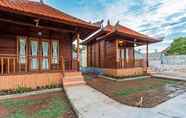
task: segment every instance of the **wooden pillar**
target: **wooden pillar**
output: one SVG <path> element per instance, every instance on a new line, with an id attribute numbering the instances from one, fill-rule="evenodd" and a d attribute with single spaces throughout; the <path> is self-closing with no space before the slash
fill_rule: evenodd
<path id="1" fill-rule="evenodd" d="M 147 42 L 146 47 L 145 60 L 145 69 L 144 67 L 145 71 L 147 71 L 148 65 L 148 44 Z"/>
<path id="2" fill-rule="evenodd" d="M 136 67 L 136 63 L 135 65 L 136 62 L 135 51 L 135 44 L 133 44 L 133 66 Z"/>
<path id="3" fill-rule="evenodd" d="M 149 67 L 149 58 L 148 60 L 149 55 L 148 51 L 149 49 L 148 48 L 148 44 L 147 42 L 146 49 L 146 66 Z"/>
<path id="4" fill-rule="evenodd" d="M 117 53 L 119 52 L 118 41 L 117 39 L 116 41 L 116 52 L 115 50 L 116 56 L 116 68 L 119 68 L 119 64 L 120 60 L 119 56 L 121 56 Z"/>
<path id="5" fill-rule="evenodd" d="M 80 39 L 80 35 L 81 34 L 77 33 L 77 71 L 81 70 L 80 69 L 80 45 L 79 47 Z"/>

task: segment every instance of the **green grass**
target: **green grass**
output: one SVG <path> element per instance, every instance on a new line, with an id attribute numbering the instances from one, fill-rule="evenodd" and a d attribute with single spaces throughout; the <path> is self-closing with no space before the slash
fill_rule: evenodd
<path id="1" fill-rule="evenodd" d="M 154 89 L 156 89 L 167 84 L 176 84 L 177 82 L 178 81 L 168 80 L 159 79 L 160 83 L 158 84 L 153 84 L 149 85 L 147 84 L 142 87 L 138 88 L 128 88 L 114 93 L 114 95 L 119 96 L 129 96 L 129 95 L 138 93 Z M 142 82 L 146 79 L 140 79 L 137 81 Z"/>
<path id="2" fill-rule="evenodd" d="M 56 96 L 55 96 L 49 100 L 45 100 L 41 99 L 33 100 L 20 100 L 22 99 L 16 100 L 10 100 L 0 101 L 0 106 L 2 106 L 7 109 L 8 109 L 9 113 L 9 115 L 5 118 L 57 118 L 63 116 L 64 113 L 70 110 L 70 108 L 67 102 L 60 97 Z M 41 104 L 44 102 L 42 101 L 48 102 L 48 107 L 46 108 L 40 109 L 37 111 L 31 116 L 28 113 L 28 111 L 26 111 L 26 108 L 31 105 L 36 105 L 37 107 L 37 104 Z"/>
<path id="3" fill-rule="evenodd" d="M 84 79 L 87 80 L 92 80 L 94 78 L 90 75 L 84 75 Z"/>

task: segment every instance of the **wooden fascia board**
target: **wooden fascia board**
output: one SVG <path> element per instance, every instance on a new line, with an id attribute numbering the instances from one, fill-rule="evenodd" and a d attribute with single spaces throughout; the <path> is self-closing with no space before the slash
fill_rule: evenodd
<path id="1" fill-rule="evenodd" d="M 162 40 L 158 40 L 150 38 L 142 37 L 134 35 L 132 35 L 130 34 L 117 31 L 115 33 L 120 35 L 123 36 L 127 36 L 135 39 L 143 42 L 150 43 L 154 43 L 159 42 Z"/>
<path id="2" fill-rule="evenodd" d="M 84 28 L 91 29 L 93 30 L 99 28 L 99 26 L 91 25 L 91 24 L 89 25 L 81 23 L 76 23 L 71 21 L 63 20 L 56 18 L 55 18 L 48 16 L 42 15 L 31 13 L 26 12 L 13 9 L 4 7 L 1 6 L 0 9 L 1 10 L 12 13 L 25 15 L 26 16 L 34 17 L 40 19 L 48 20 L 53 21 L 58 23 L 62 23 L 75 26 L 75 27 L 79 27 Z"/>
<path id="3" fill-rule="evenodd" d="M 27 26 L 36 28 L 37 27 L 33 24 L 26 23 L 12 20 L 0 18 L 0 21 L 9 23 L 13 23 L 13 24 Z M 38 26 L 37 28 L 43 29 L 47 29 L 59 32 L 69 32 L 73 33 L 75 31 L 64 29 L 55 28 L 46 26 Z"/>

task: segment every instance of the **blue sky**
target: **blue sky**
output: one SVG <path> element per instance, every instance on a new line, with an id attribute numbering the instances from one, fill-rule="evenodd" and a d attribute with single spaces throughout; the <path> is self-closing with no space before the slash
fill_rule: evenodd
<path id="1" fill-rule="evenodd" d="M 96 21 L 103 19 L 106 23 L 108 19 L 111 20 L 111 23 L 114 24 L 119 20 L 121 24 L 133 29 L 151 36 L 158 37 L 165 37 L 163 42 L 156 44 L 151 45 L 150 47 L 151 51 L 158 50 L 162 50 L 169 46 L 175 37 L 184 36 L 186 36 L 186 0 L 44 0 L 45 2 L 46 3 L 51 5 L 67 13 L 82 19 L 93 22 Z"/>

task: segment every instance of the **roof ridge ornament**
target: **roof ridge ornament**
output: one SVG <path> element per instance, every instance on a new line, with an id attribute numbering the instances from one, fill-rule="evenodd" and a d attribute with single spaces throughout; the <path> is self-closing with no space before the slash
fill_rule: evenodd
<path id="1" fill-rule="evenodd" d="M 118 27 L 120 24 L 119 25 L 120 21 L 118 20 L 115 25 L 114 27 L 114 31 L 116 31 Z"/>
<path id="2" fill-rule="evenodd" d="M 40 0 L 40 3 L 43 4 L 44 4 L 44 0 Z"/>
<path id="3" fill-rule="evenodd" d="M 109 19 L 107 22 L 107 26 L 108 24 L 110 27 L 111 24 Z"/>
<path id="4" fill-rule="evenodd" d="M 115 25 L 115 26 L 119 26 L 120 25 L 120 21 L 118 20 Z"/>

